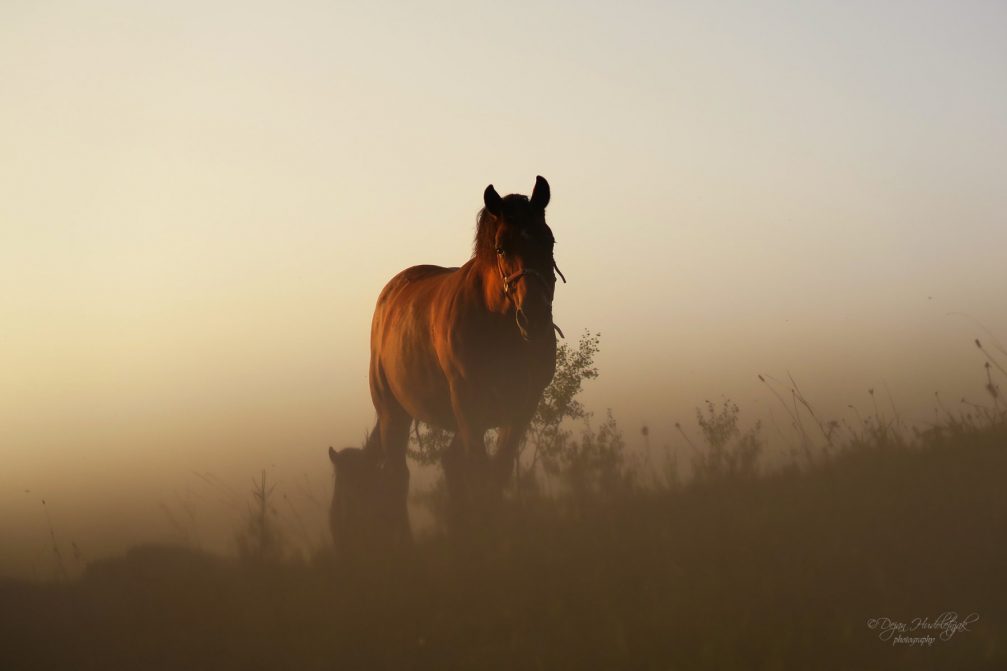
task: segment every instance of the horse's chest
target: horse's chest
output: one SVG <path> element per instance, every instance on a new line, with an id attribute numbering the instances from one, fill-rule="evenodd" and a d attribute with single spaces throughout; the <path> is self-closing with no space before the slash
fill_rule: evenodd
<path id="1" fill-rule="evenodd" d="M 493 361 L 493 365 L 487 367 L 486 374 L 480 386 L 487 402 L 506 411 L 523 411 L 530 407 L 535 407 L 543 390 L 551 380 L 553 369 L 552 362 L 541 355 L 533 356 L 523 352 L 518 352 L 496 357 Z"/>

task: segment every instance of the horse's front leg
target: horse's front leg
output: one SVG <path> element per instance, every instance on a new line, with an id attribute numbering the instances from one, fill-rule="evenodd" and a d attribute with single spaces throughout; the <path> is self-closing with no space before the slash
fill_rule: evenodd
<path id="1" fill-rule="evenodd" d="M 452 510 L 452 517 L 459 521 L 469 515 L 474 507 L 478 507 L 476 501 L 486 489 L 486 481 L 489 475 L 489 468 L 484 439 L 486 429 L 482 415 L 474 402 L 474 395 L 465 391 L 460 384 L 451 385 L 451 403 L 456 425 L 455 436 L 442 461 L 449 495 L 449 504 Z"/>
<path id="2" fill-rule="evenodd" d="M 513 422 L 500 428 L 498 432 L 497 443 L 497 449 L 493 459 L 492 467 L 495 483 L 501 490 L 507 486 L 517 467 L 519 455 L 518 451 L 527 431 L 530 421 L 530 416 Z"/>

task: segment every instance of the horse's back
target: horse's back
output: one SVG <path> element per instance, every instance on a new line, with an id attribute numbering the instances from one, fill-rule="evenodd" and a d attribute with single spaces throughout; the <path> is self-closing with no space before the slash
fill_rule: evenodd
<path id="1" fill-rule="evenodd" d="M 375 308 L 371 338 L 371 376 L 372 394 L 384 398 L 389 391 L 411 416 L 443 426 L 452 425 L 447 382 L 438 359 L 434 333 L 442 331 L 443 309 L 456 288 L 452 278 L 456 278 L 458 269 L 429 265 L 419 265 L 405 269 L 393 277 L 382 290 Z"/>
<path id="2" fill-rule="evenodd" d="M 410 267 L 395 275 L 385 286 L 379 296 L 378 303 L 379 307 L 403 290 L 431 279 L 446 276 L 458 270 L 458 267 L 447 267 L 425 264 Z"/>

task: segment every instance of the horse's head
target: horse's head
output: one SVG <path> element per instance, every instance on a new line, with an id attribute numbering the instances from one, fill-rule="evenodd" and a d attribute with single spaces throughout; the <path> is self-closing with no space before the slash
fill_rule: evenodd
<path id="1" fill-rule="evenodd" d="M 519 329 L 526 339 L 553 332 L 552 307 L 557 270 L 553 254 L 555 239 L 545 220 L 545 209 L 550 199 L 550 187 L 544 177 L 538 176 L 531 198 L 515 193 L 502 198 L 490 184 L 484 192 L 484 207 L 479 216 L 476 241 L 476 256 L 499 280 L 504 295 L 512 304 Z"/>

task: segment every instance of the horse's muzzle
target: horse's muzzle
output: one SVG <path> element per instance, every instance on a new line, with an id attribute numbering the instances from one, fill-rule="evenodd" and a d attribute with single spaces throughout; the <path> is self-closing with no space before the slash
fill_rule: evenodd
<path id="1" fill-rule="evenodd" d="M 562 338 L 562 333 L 552 322 L 552 304 L 556 281 L 555 276 L 548 278 L 541 272 L 533 268 L 524 268 L 506 276 L 501 269 L 501 277 L 503 285 L 503 293 L 513 302 L 515 310 L 515 321 L 523 340 L 530 340 L 531 331 L 540 319 L 530 319 L 528 314 L 523 308 L 529 296 L 527 291 L 519 304 L 516 293 L 517 283 L 524 278 L 536 278 L 544 290 L 543 294 L 537 294 L 541 300 L 542 318 L 542 331 L 546 332 L 545 325 L 549 325 L 548 333 L 559 332 Z M 565 278 L 560 271 L 560 277 L 566 282 Z M 539 312 L 537 304 L 534 312 Z M 554 262 L 554 269 L 559 272 Z"/>
<path id="2" fill-rule="evenodd" d="M 543 334 L 549 334 L 553 333 L 552 310 L 552 302 L 547 294 L 525 294 L 525 300 L 520 304 L 515 303 L 515 322 L 521 335 L 524 340 L 530 340 L 534 337 L 539 337 Z M 526 311 L 526 306 L 534 308 Z"/>

